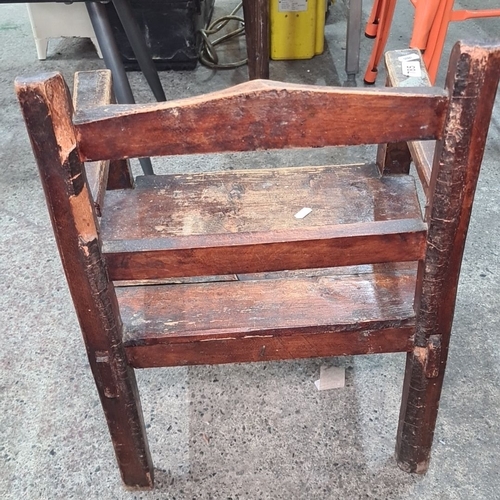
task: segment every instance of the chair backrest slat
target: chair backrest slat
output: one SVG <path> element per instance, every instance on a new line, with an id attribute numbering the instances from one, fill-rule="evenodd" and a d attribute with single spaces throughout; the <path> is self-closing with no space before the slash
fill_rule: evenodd
<path id="1" fill-rule="evenodd" d="M 78 112 L 75 117 L 80 156 L 83 161 L 92 160 L 232 151 L 371 144 L 393 141 L 435 139 L 441 136 L 448 100 L 447 94 L 441 89 L 430 88 L 414 89 L 348 89 L 288 84 L 265 81 L 253 81 L 219 92 L 160 104 L 103 106 Z"/>

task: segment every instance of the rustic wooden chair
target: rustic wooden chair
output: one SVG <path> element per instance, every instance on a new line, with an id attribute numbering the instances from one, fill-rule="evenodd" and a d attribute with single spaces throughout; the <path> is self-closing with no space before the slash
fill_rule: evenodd
<path id="1" fill-rule="evenodd" d="M 500 47 L 456 45 L 451 57 L 446 89 L 406 87 L 411 81 L 401 76 L 397 51 L 388 58 L 392 88 L 364 90 L 306 86 L 257 80 L 219 92 L 166 103 L 139 105 L 110 105 L 110 76 L 104 71 L 77 74 L 75 112 L 62 76 L 55 74 L 17 80 L 17 91 L 39 169 L 59 249 L 123 479 L 128 486 L 147 488 L 153 486 L 153 471 L 134 373 L 134 368 L 255 361 L 392 352 L 408 352 L 396 451 L 397 461 L 405 471 L 421 473 L 427 470 L 446 361 L 462 254 L 500 70 Z M 377 164 L 266 169 L 174 175 L 131 177 L 127 159 L 132 157 L 358 144 L 380 144 Z M 410 145 L 428 202 L 422 217 L 413 179 L 408 173 L 406 142 Z M 239 276 L 237 280 L 173 283 L 171 279 L 208 276 Z M 418 153 L 420 144 L 435 146 L 434 160 Z M 293 215 L 305 206 L 313 211 L 301 220 Z"/>

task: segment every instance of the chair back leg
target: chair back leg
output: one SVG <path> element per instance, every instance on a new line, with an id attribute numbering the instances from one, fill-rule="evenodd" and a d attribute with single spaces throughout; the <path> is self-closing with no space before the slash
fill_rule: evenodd
<path id="1" fill-rule="evenodd" d="M 396 456 L 400 467 L 409 472 L 424 473 L 428 467 L 433 437 L 447 357 L 460 270 L 467 230 L 471 214 L 474 193 L 478 178 L 500 73 L 500 54 L 485 47 L 474 47 L 457 44 L 452 53 L 447 79 L 447 87 L 450 93 L 450 104 L 443 138 L 437 142 L 430 186 L 430 196 L 425 216 L 428 227 L 426 258 L 419 263 L 415 304 L 417 322 L 416 326 L 415 347 L 407 356 L 406 370 L 396 449 Z"/>
<path id="2" fill-rule="evenodd" d="M 124 484 L 131 487 L 150 488 L 153 484 L 153 468 L 149 451 L 134 372 L 128 363 L 122 341 L 122 325 L 113 284 L 110 280 L 102 254 L 98 231 L 98 224 L 87 182 L 84 167 L 78 157 L 76 137 L 72 122 L 73 109 L 67 88 L 61 75 L 53 73 L 35 82 L 28 80 L 16 80 L 16 88 L 38 165 L 52 223 L 67 279 L 84 339 L 90 364 L 107 421 Z"/>

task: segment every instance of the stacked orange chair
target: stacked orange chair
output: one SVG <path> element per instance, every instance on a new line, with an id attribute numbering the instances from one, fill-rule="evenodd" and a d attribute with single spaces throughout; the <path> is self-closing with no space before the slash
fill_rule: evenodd
<path id="1" fill-rule="evenodd" d="M 409 47 L 423 51 L 423 58 L 431 83 L 435 82 L 446 36 L 450 22 L 479 18 L 494 17 L 500 16 L 500 9 L 470 10 L 454 10 L 454 0 L 410 0 L 415 8 L 415 15 L 412 35 Z M 366 37 L 375 38 L 375 42 L 364 77 L 365 83 L 371 84 L 375 82 L 377 74 L 377 67 L 383 54 L 390 30 L 396 4 L 396 0 L 375 0 L 365 31 Z"/>

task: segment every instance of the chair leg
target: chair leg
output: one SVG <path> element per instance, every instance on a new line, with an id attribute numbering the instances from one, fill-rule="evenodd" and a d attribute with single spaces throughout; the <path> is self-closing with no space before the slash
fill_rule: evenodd
<path id="1" fill-rule="evenodd" d="M 365 36 L 369 38 L 375 38 L 377 35 L 380 16 L 381 8 L 382 8 L 383 0 L 375 0 L 373 4 L 372 9 L 365 28 Z"/>
<path id="2" fill-rule="evenodd" d="M 369 62 L 368 63 L 364 78 L 365 83 L 372 84 L 375 82 L 377 74 L 377 67 L 383 54 L 385 46 L 387 42 L 396 4 L 396 0 L 381 0 L 382 4 L 377 34 Z"/>
<path id="3" fill-rule="evenodd" d="M 424 0 L 426 1 L 417 1 L 415 7 L 415 14 L 413 26 L 413 30 L 410 43 L 410 48 L 416 48 L 422 51 L 426 49 L 430 31 L 437 14 L 439 7 L 442 2 Z"/>
<path id="4" fill-rule="evenodd" d="M 153 466 L 149 450 L 137 385 L 133 369 L 128 365 L 122 348 L 118 356 L 111 356 L 111 349 L 104 351 L 88 351 L 90 361 L 114 448 L 117 461 L 124 484 L 132 488 L 149 489 L 153 487 L 154 481 Z M 116 351 L 116 346 L 111 347 Z"/>
<path id="5" fill-rule="evenodd" d="M 46 60 L 47 54 L 48 42 L 48 38 L 35 38 L 35 43 L 37 54 L 38 59 L 41 60 Z"/>
<path id="6" fill-rule="evenodd" d="M 426 50 L 423 57 L 429 76 L 431 83 L 434 84 L 436 79 L 442 52 L 444 45 L 454 4 L 454 0 L 447 0 L 440 4 L 440 8 L 437 13 L 430 31 Z"/>
<path id="7" fill-rule="evenodd" d="M 249 79 L 269 79 L 269 61 L 270 57 L 269 40 L 269 4 L 268 0 L 243 0 L 243 8 L 245 23 L 245 32 L 247 48 Z"/>
<path id="8" fill-rule="evenodd" d="M 94 46 L 99 57 L 100 58 L 102 59 L 103 57 L 102 52 L 99 45 L 98 41 L 96 37 L 92 38 L 91 39 L 91 40 Z"/>
<path id="9" fill-rule="evenodd" d="M 441 346 L 441 336 L 435 335 L 430 338 L 427 347 L 415 347 L 413 352 L 407 354 L 406 368 L 396 447 L 396 459 L 400 468 L 407 472 L 422 474 L 426 472 L 429 465 L 432 445 L 437 416 L 446 360 L 447 347 Z"/>
<path id="10" fill-rule="evenodd" d="M 500 55 L 486 46 L 470 46 L 460 43 L 456 44 L 451 54 L 446 84 L 450 97 L 448 116 L 442 139 L 437 142 L 430 184 L 430 199 L 435 201 L 427 204 L 425 218 L 428 228 L 426 252 L 424 260 L 420 261 L 417 278 L 417 291 L 414 303 L 416 315 L 415 344 L 413 351 L 408 354 L 397 441 L 396 456 L 399 464 L 405 471 L 423 473 L 428 468 L 433 437 L 447 357 L 462 259 L 476 186 L 478 179 L 492 110 L 500 76 Z M 476 113 L 476 120 L 471 118 Z"/>
<path id="11" fill-rule="evenodd" d="M 25 121 L 33 124 L 29 132 L 32 143 L 41 145 L 35 153 L 60 254 L 84 340 L 90 364 L 107 421 L 123 480 L 128 486 L 140 488 L 151 488 L 153 484 L 153 470 L 134 373 L 128 362 L 122 341 L 123 329 L 114 286 L 110 280 L 101 250 L 97 218 L 84 172 L 84 165 L 79 161 L 76 146 L 77 142 L 72 122 L 73 108 L 69 92 L 60 74 L 52 73 L 43 80 L 35 82 L 17 80 L 16 87 Z"/>

